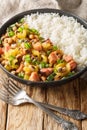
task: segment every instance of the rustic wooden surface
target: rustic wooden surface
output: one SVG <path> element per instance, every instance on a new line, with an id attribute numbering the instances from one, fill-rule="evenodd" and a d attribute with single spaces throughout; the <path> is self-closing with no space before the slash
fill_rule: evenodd
<path id="1" fill-rule="evenodd" d="M 15 107 L 10 105 L 5 104 L 4 102 L 0 100 L 0 130 L 63 130 L 58 123 L 55 122 L 52 118 L 45 114 L 42 110 L 31 104 L 27 104 Z M 82 79 L 77 79 L 60 87 L 57 86 L 55 87 L 42 88 L 38 87 L 31 87 L 17 83 L 20 86 L 25 90 L 26 90 L 29 95 L 34 99 L 38 101 L 49 103 L 57 106 L 64 107 L 71 109 L 77 109 L 87 113 L 87 82 Z M 79 130 L 87 130 L 87 120 L 81 121 L 77 121 L 70 118 L 71 117 L 64 116 L 58 113 L 55 113 L 62 117 L 73 122 L 74 123 L 78 126 Z M 0 74 L 1 72 L 3 77 L 3 73 L 1 70 L 0 72 Z"/>
<path id="2" fill-rule="evenodd" d="M 47 115 L 41 110 L 35 106 L 31 104 L 27 104 L 15 107 L 10 105 L 5 104 L 4 102 L 0 100 L 0 130 L 62 130 L 62 129 L 59 124 L 55 122 L 52 118 Z M 56 86 L 56 87 L 47 88 L 33 87 L 25 86 L 18 83 L 17 84 L 27 91 L 32 98 L 38 101 L 49 103 L 57 106 L 64 107 L 72 109 L 77 109 L 87 113 L 87 81 L 84 80 L 79 78 L 74 81 L 71 82 L 60 87 Z M 47 0 L 49 1 L 41 0 L 35 1 L 31 0 L 24 2 L 24 0 L 21 0 L 20 2 L 20 6 L 18 6 L 19 2 L 20 1 L 17 1 L 13 0 L 13 2 L 10 0 L 6 0 L 1 1 L 2 5 L 0 9 L 0 18 L 1 18 L 0 22 L 0 26 L 10 17 L 19 12 L 21 12 L 29 9 L 40 8 L 56 8 L 61 9 L 61 7 L 59 7 L 57 1 L 59 0 Z M 82 0 L 82 4 L 77 8 L 73 10 L 70 10 L 70 12 L 72 12 L 78 15 L 84 19 L 87 20 L 87 0 Z M 78 126 L 79 130 L 87 130 L 87 120 L 81 121 L 77 121 L 70 118 L 57 113 L 59 116 L 63 117 L 68 120 L 72 121 L 74 123 Z M 0 71 L 3 77 L 4 76 L 2 71 Z M 7 5 L 8 2 L 8 7 Z M 4 12 L 4 16 L 3 14 Z"/>

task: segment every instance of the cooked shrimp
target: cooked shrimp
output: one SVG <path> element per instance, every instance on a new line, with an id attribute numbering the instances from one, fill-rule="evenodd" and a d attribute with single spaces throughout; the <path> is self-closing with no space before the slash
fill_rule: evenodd
<path id="1" fill-rule="evenodd" d="M 70 65 L 70 69 L 73 70 L 77 67 L 77 63 L 73 60 L 71 60 L 68 64 Z"/>
<path id="2" fill-rule="evenodd" d="M 57 61 L 58 57 L 55 51 L 51 53 L 48 57 L 49 63 L 52 64 L 53 64 Z"/>
<path id="3" fill-rule="evenodd" d="M 41 73 L 47 76 L 51 74 L 53 72 L 53 68 L 42 68 L 40 71 Z"/>
<path id="4" fill-rule="evenodd" d="M 8 52 L 8 49 L 9 51 L 11 47 L 7 42 L 4 47 L 4 52 Z"/>
<path id="5" fill-rule="evenodd" d="M 29 79 L 31 81 L 40 81 L 40 80 L 39 76 L 37 72 L 32 72 Z"/>
<path id="6" fill-rule="evenodd" d="M 2 48 L 0 46 L 0 55 L 4 53 Z"/>
<path id="7" fill-rule="evenodd" d="M 40 42 L 39 42 L 32 44 L 33 48 L 38 51 L 41 51 L 42 50 L 42 46 Z"/>
<path id="8" fill-rule="evenodd" d="M 69 55 L 63 55 L 63 59 L 67 62 L 71 61 L 72 59 L 73 61 L 73 57 Z"/>

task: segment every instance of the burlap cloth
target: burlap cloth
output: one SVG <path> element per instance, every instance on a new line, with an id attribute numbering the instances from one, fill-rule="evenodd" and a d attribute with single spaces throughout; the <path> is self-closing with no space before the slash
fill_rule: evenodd
<path id="1" fill-rule="evenodd" d="M 58 0 L 0 0 L 0 26 L 7 20 L 11 17 L 18 13 L 20 13 L 20 12 L 32 9 L 41 8 L 50 8 L 61 9 L 61 7 L 59 7 L 58 2 Z M 71 12 L 75 13 L 75 14 L 80 16 L 81 17 L 85 20 L 87 21 L 87 0 L 82 0 L 82 1 L 81 5 L 77 8 L 72 10 L 68 10 Z M 81 77 L 85 79 L 83 80 L 87 80 L 87 73 L 86 73 Z"/>

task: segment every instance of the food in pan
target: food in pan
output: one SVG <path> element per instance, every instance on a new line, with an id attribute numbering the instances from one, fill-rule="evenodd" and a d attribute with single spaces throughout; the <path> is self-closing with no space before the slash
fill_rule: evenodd
<path id="1" fill-rule="evenodd" d="M 87 61 L 87 57 L 85 56 L 85 52 L 87 49 L 87 44 L 86 46 L 87 38 L 87 30 L 74 19 L 71 17 L 61 16 L 60 18 L 59 14 L 52 13 L 52 14 L 49 13 L 39 14 L 35 14 L 29 15 L 25 17 L 17 22 L 11 25 L 7 28 L 6 33 L 1 36 L 0 41 L 0 62 L 8 71 L 17 76 L 24 79 L 32 81 L 53 81 L 62 79 L 72 75 L 76 73 L 78 69 L 85 66 Z"/>

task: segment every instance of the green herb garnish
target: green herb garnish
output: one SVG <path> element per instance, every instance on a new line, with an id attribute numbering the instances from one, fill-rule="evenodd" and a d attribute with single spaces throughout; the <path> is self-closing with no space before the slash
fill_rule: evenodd
<path id="1" fill-rule="evenodd" d="M 14 31 L 9 31 L 8 34 L 9 37 L 11 37 L 15 35 Z"/>
<path id="2" fill-rule="evenodd" d="M 20 27 L 19 26 L 18 31 L 22 33 L 24 29 L 24 27 Z"/>
<path id="3" fill-rule="evenodd" d="M 47 53 L 48 56 L 51 52 L 51 50 L 48 50 Z"/>
<path id="4" fill-rule="evenodd" d="M 35 29 L 28 29 L 29 33 L 33 33 L 34 34 L 39 35 L 39 32 Z"/>
<path id="5" fill-rule="evenodd" d="M 15 57 L 11 55 L 9 58 L 10 65 L 12 65 L 13 61 L 15 58 Z"/>
<path id="6" fill-rule="evenodd" d="M 59 63 L 63 63 L 65 61 L 62 59 L 58 59 L 57 61 L 58 65 Z"/>
<path id="7" fill-rule="evenodd" d="M 39 61 L 37 59 L 33 59 L 32 62 L 34 65 L 39 65 Z"/>
<path id="8" fill-rule="evenodd" d="M 53 50 L 55 51 L 59 49 L 58 48 L 57 46 L 53 46 Z"/>
<path id="9" fill-rule="evenodd" d="M 45 68 L 49 67 L 49 63 L 48 65 L 46 62 L 42 62 L 39 64 L 40 68 Z"/>
<path id="10" fill-rule="evenodd" d="M 27 62 L 31 62 L 31 58 L 30 55 L 26 54 L 28 55 L 25 55 L 25 61 Z"/>
<path id="11" fill-rule="evenodd" d="M 26 49 L 30 49 L 31 48 L 31 44 L 29 42 L 25 42 L 24 45 Z"/>
<path id="12" fill-rule="evenodd" d="M 44 38 L 40 36 L 39 39 L 39 40 L 43 42 L 44 40 Z"/>
<path id="13" fill-rule="evenodd" d="M 54 80 L 55 73 L 50 74 L 47 78 L 47 81 L 51 81 Z"/>
<path id="14" fill-rule="evenodd" d="M 75 74 L 75 71 L 71 71 L 73 72 L 69 72 L 67 76 L 69 77 Z"/>
<path id="15" fill-rule="evenodd" d="M 19 77 L 23 79 L 24 77 L 24 73 L 22 72 L 21 71 L 18 75 Z"/>
<path id="16" fill-rule="evenodd" d="M 24 22 L 24 18 L 21 18 L 19 21 L 19 23 L 23 23 Z"/>

